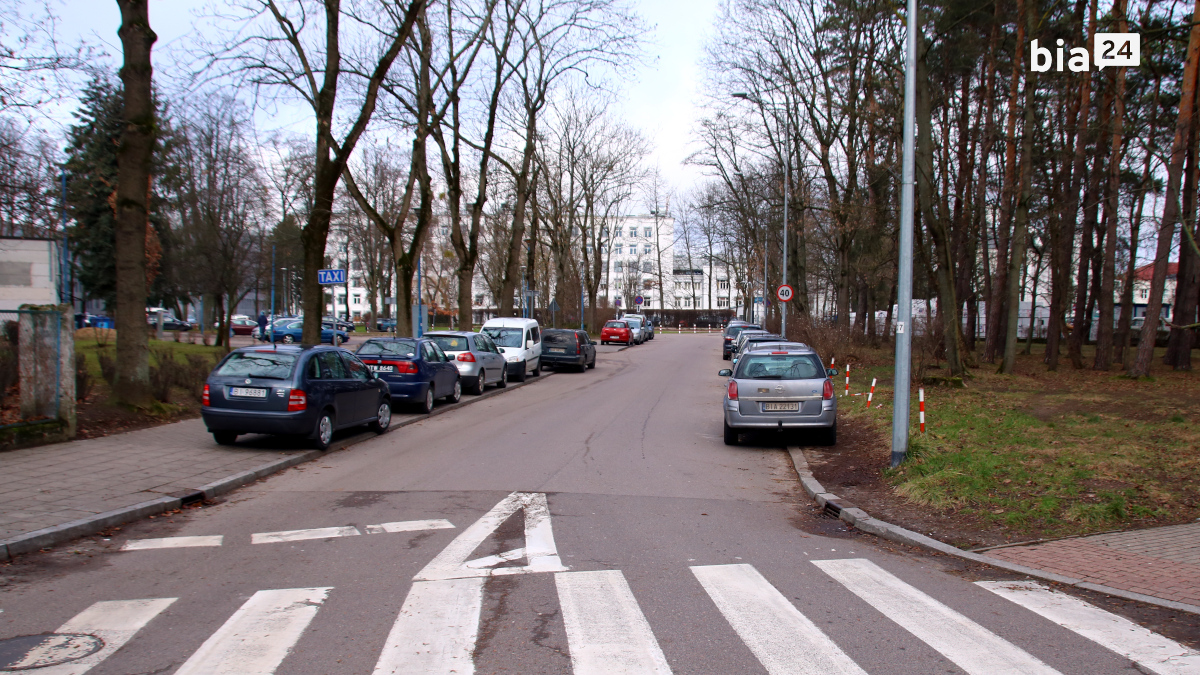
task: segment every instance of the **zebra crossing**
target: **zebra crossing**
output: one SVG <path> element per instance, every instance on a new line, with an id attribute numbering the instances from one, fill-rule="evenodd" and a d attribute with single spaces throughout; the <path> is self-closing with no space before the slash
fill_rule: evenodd
<path id="1" fill-rule="evenodd" d="M 688 569 L 731 629 L 770 675 L 863 674 L 867 672 L 815 623 L 751 564 L 695 565 Z M 970 675 L 1059 672 L 1029 653 L 868 560 L 849 558 L 810 561 L 815 567 L 878 612 L 878 620 L 897 624 Z M 574 675 L 667 675 L 673 672 L 649 622 L 621 570 L 553 572 Z M 372 675 L 458 675 L 475 672 L 475 650 L 486 577 L 473 577 L 414 581 L 379 655 Z M 306 639 L 306 629 L 339 589 L 330 587 L 264 589 L 253 594 L 182 663 L 175 675 L 269 675 L 277 672 L 287 656 Z M 1030 610 L 1029 621 L 1041 616 L 1154 673 L 1176 675 L 1200 673 L 1200 654 L 1106 611 L 1033 582 L 978 582 L 978 586 Z M 179 622 L 179 616 L 161 616 L 178 598 L 146 598 L 96 602 L 58 628 L 57 633 L 94 635 L 103 639 L 103 648 L 83 658 L 58 665 L 36 666 L 48 662 L 44 653 L 31 653 L 21 662 L 0 663 L 0 671 L 34 667 L 33 673 L 56 675 L 82 675 L 111 658 L 119 668 L 120 649 L 153 621 Z M 928 665 L 899 663 L 896 672 L 923 672 Z"/>

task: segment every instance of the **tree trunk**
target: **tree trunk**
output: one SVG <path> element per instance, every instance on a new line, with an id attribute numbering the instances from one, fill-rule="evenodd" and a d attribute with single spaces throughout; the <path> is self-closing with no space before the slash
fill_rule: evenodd
<path id="1" fill-rule="evenodd" d="M 1113 356 L 1114 298 L 1116 267 L 1116 251 L 1120 198 L 1121 154 L 1123 143 L 1123 127 L 1125 107 L 1125 67 L 1117 67 L 1115 81 L 1114 112 L 1110 135 L 1109 181 L 1104 211 L 1106 229 L 1102 276 L 1099 298 L 1099 324 L 1096 351 L 1093 368 L 1102 371 L 1110 370 Z M 1125 19 L 1125 0 L 1117 0 L 1114 7 L 1122 33 L 1127 26 Z"/>
<path id="2" fill-rule="evenodd" d="M 1193 123 L 1189 138 L 1183 192 L 1183 207 L 1184 215 L 1181 221 L 1179 241 L 1179 255 L 1174 310 L 1167 347 L 1163 362 L 1177 370 L 1191 370 L 1191 351 L 1194 341 L 1196 328 L 1183 328 L 1196 322 L 1197 295 L 1200 291 L 1200 266 L 1193 243 L 1195 239 L 1197 176 L 1196 146 L 1199 116 L 1193 115 Z"/>
<path id="3" fill-rule="evenodd" d="M 1007 322 L 1001 373 L 1013 375 L 1015 367 L 1020 296 L 1020 275 L 1025 265 L 1027 221 L 1031 196 L 1031 183 L 1033 159 L 1033 139 L 1036 125 L 1035 106 L 1035 93 L 1038 77 L 1033 70 L 1025 74 L 1024 93 L 1024 116 L 1021 140 L 1019 194 L 1013 220 L 1013 235 L 1006 282 L 1007 286 Z M 1038 13 L 1035 0 L 1023 0 L 1023 11 L 1018 13 L 1028 25 L 1031 33 L 1034 27 L 1034 18 Z"/>
<path id="4" fill-rule="evenodd" d="M 1149 299 L 1135 361 L 1128 373 L 1131 377 L 1149 376 L 1161 310 L 1169 258 L 1175 226 L 1180 217 L 1180 186 L 1187 143 L 1186 139 L 1193 122 L 1197 69 L 1200 56 L 1200 0 L 1196 0 L 1195 4 L 1188 45 L 1179 110 L 1168 169 L 1168 176 L 1163 216 L 1159 231 Z"/>
<path id="5" fill-rule="evenodd" d="M 148 337 L 146 314 L 147 284 L 146 267 L 146 242 L 148 230 L 152 159 L 156 122 L 152 83 L 151 49 L 157 38 L 149 25 L 148 0 L 118 0 L 122 21 L 119 31 L 124 57 L 120 72 L 124 98 L 123 120 L 124 126 L 118 150 L 118 175 L 115 208 L 116 306 L 116 378 L 112 391 L 118 402 L 138 407 L 150 406 Z"/>

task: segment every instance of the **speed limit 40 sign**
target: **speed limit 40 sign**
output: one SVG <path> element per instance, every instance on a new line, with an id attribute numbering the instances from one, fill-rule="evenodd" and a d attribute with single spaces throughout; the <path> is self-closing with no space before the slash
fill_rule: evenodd
<path id="1" fill-rule="evenodd" d="M 777 290 L 777 298 L 782 302 L 788 302 L 794 297 L 794 289 L 789 285 L 786 284 L 778 286 Z"/>

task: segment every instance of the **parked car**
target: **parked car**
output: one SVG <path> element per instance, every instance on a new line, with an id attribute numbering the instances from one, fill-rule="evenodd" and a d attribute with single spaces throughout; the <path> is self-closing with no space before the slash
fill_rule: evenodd
<path id="1" fill-rule="evenodd" d="M 766 352 L 754 351 L 745 354 L 734 369 L 722 369 L 718 374 L 729 378 L 723 404 L 725 445 L 737 445 L 741 431 L 779 429 L 808 429 L 816 431 L 825 445 L 836 445 L 836 416 L 837 404 L 831 379 L 838 371 L 825 368 L 815 352 L 807 348 Z"/>
<path id="2" fill-rule="evenodd" d="M 307 435 L 319 449 L 328 448 L 335 430 L 366 424 L 378 433 L 386 433 L 392 420 L 390 394 L 386 384 L 374 376 L 363 362 L 345 350 L 321 346 L 255 347 L 235 349 L 222 360 L 208 377 L 202 394 L 202 418 L 217 444 L 232 445 L 240 434 L 250 433 Z"/>
<path id="3" fill-rule="evenodd" d="M 742 341 L 740 345 L 733 355 L 732 360 L 735 364 L 740 356 L 749 351 L 755 350 L 755 345 L 770 342 L 780 342 L 784 340 L 782 336 L 775 334 L 767 333 L 765 334 L 755 334 L 751 335 Z"/>
<path id="4" fill-rule="evenodd" d="M 350 321 L 336 317 L 324 316 L 322 319 L 322 324 L 327 327 L 335 327 L 339 330 L 350 332 L 354 332 L 356 327 L 354 323 Z"/>
<path id="5" fill-rule="evenodd" d="M 731 357 L 739 352 L 743 343 L 749 338 L 760 335 L 774 335 L 768 331 L 760 329 L 755 330 L 745 330 L 740 332 L 733 342 L 733 345 Z"/>
<path id="6" fill-rule="evenodd" d="M 640 344 L 645 342 L 645 333 L 643 327 L 643 321 L 639 319 L 626 317 L 622 319 L 628 325 L 632 335 L 633 344 Z"/>
<path id="7" fill-rule="evenodd" d="M 626 313 L 620 318 L 624 319 L 629 318 L 639 319 L 642 323 L 642 327 L 644 334 L 644 341 L 646 341 L 654 339 L 654 326 L 650 318 L 643 314 Z"/>
<path id="8" fill-rule="evenodd" d="M 273 327 L 272 336 L 274 342 L 281 342 L 285 344 L 299 343 L 302 339 L 303 329 L 303 320 L 292 320 L 288 322 L 278 323 Z M 349 341 L 349 337 L 345 331 L 336 331 L 329 327 L 323 326 L 321 333 L 321 342 L 339 345 Z"/>
<path id="9" fill-rule="evenodd" d="M 169 331 L 185 331 L 191 329 L 191 324 L 176 318 L 169 312 L 164 310 L 163 321 L 163 329 Z M 150 308 L 155 311 L 147 313 L 147 324 L 152 327 L 157 327 L 158 323 L 157 311 L 162 308 Z"/>
<path id="10" fill-rule="evenodd" d="M 557 368 L 570 366 L 581 372 L 595 367 L 596 359 L 595 344 L 585 331 L 576 329 L 548 329 L 543 332 L 542 365 Z"/>
<path id="11" fill-rule="evenodd" d="M 376 320 L 376 328 L 377 332 L 396 332 L 397 320 L 394 318 L 380 318 Z"/>
<path id="12" fill-rule="evenodd" d="M 448 357 L 452 359 L 466 390 L 480 396 L 487 385 L 493 384 L 500 388 L 506 387 L 508 377 L 506 360 L 500 350 L 486 334 L 472 332 L 440 331 L 425 334 L 424 337 L 434 341 Z"/>
<path id="13" fill-rule="evenodd" d="M 510 380 L 524 381 L 529 374 L 536 376 L 540 373 L 542 346 L 540 327 L 537 321 L 532 319 L 511 318 L 496 318 L 486 321 L 480 331 L 488 335 L 504 354 L 508 364 Z"/>
<path id="14" fill-rule="evenodd" d="M 268 326 L 268 332 L 270 332 L 272 327 L 279 328 L 284 327 L 288 324 L 298 321 L 302 321 L 302 317 L 287 316 L 285 317 L 276 317 L 275 319 L 271 320 Z M 251 336 L 254 338 L 266 341 L 267 340 L 260 335 L 260 332 L 256 326 L 251 332 Z"/>
<path id="15" fill-rule="evenodd" d="M 257 321 L 247 318 L 233 318 L 230 324 L 231 332 L 236 335 L 251 335 L 257 328 Z"/>
<path id="16" fill-rule="evenodd" d="M 758 325 L 742 321 L 733 321 L 725 328 L 723 339 L 723 360 L 730 360 L 732 356 L 733 346 L 733 342 L 740 332 L 750 329 L 757 330 L 761 330 Z"/>
<path id="17" fill-rule="evenodd" d="M 621 320 L 609 320 L 601 330 L 601 343 L 604 345 L 615 342 L 620 342 L 627 345 L 633 344 L 632 332 L 626 322 Z"/>
<path id="18" fill-rule="evenodd" d="M 452 403 L 461 400 L 462 387 L 458 369 L 450 359 L 433 340 L 408 337 L 370 338 L 360 345 L 356 353 L 380 379 L 388 384 L 393 402 L 406 402 L 415 404 L 420 412 L 427 413 L 432 411 L 436 399 L 444 399 Z"/>

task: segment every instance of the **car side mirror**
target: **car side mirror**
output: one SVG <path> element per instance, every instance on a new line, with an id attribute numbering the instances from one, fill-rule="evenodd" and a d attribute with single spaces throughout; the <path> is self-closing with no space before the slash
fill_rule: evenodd
<path id="1" fill-rule="evenodd" d="M 533 345 L 534 344 L 532 339 L 528 339 L 530 340 L 527 340 L 525 345 L 525 349 L 532 349 Z"/>
<path id="2" fill-rule="evenodd" d="M 723 369 L 718 372 L 719 377 L 720 376 L 727 377 L 731 377 L 732 375 L 732 370 L 730 369 Z"/>
<path id="3" fill-rule="evenodd" d="M 826 369 L 827 376 L 832 377 L 839 375 L 837 369 L 831 368 L 827 368 L 829 369 Z"/>

